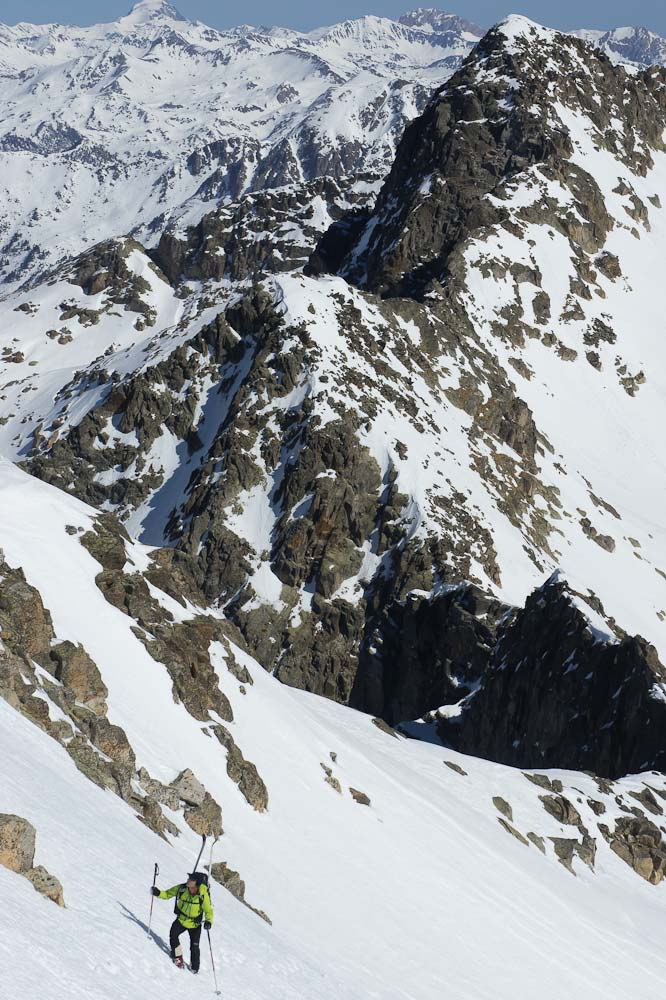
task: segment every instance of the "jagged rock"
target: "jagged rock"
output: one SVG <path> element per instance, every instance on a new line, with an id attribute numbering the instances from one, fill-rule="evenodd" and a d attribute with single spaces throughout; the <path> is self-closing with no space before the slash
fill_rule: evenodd
<path id="1" fill-rule="evenodd" d="M 457 773 L 463 776 L 467 776 L 468 772 L 465 771 L 461 766 L 456 763 L 452 761 L 444 760 L 444 764 Z"/>
<path id="2" fill-rule="evenodd" d="M 208 721 L 210 710 L 216 713 L 226 721 L 233 721 L 233 711 L 227 698 L 220 689 L 216 672 L 210 660 L 209 649 L 211 642 L 225 638 L 224 626 L 218 620 L 211 617 L 201 615 L 181 623 L 160 623 L 152 627 L 153 639 L 146 639 L 146 648 L 152 657 L 165 665 L 173 681 L 175 694 L 192 716 L 201 721 Z"/>
<path id="3" fill-rule="evenodd" d="M 39 893 L 51 900 L 61 907 L 65 907 L 63 888 L 59 880 L 48 872 L 44 867 L 40 865 L 27 871 L 25 875 Z"/>
<path id="4" fill-rule="evenodd" d="M 650 812 L 654 815 L 663 816 L 664 811 L 657 801 L 653 793 L 648 787 L 644 787 L 640 792 L 631 791 L 629 794 L 639 802 Z"/>
<path id="5" fill-rule="evenodd" d="M 206 791 L 203 785 L 198 780 L 190 769 L 184 769 L 179 775 L 171 784 L 171 788 L 177 793 L 179 799 L 191 806 L 202 806 L 206 795 Z"/>
<path id="6" fill-rule="evenodd" d="M 76 269 L 70 280 L 81 287 L 86 295 L 92 296 L 104 292 L 109 303 L 123 306 L 125 310 L 142 314 L 149 320 L 153 314 L 152 308 L 141 296 L 152 289 L 148 281 L 133 271 L 127 262 L 131 252 L 144 252 L 144 248 L 134 240 L 127 239 L 121 242 L 111 241 L 99 244 L 79 257 L 75 264 Z"/>
<path id="7" fill-rule="evenodd" d="M 157 800 L 148 795 L 142 802 L 140 819 L 147 826 L 166 840 L 165 834 L 168 833 L 175 837 L 179 835 L 178 827 L 165 817 Z"/>
<path id="8" fill-rule="evenodd" d="M 272 921 L 263 911 L 256 909 L 245 900 L 245 883 L 240 876 L 238 872 L 233 870 L 224 862 L 214 862 L 210 870 L 210 873 L 213 879 L 229 891 L 232 895 L 266 922 L 272 926 Z"/>
<path id="9" fill-rule="evenodd" d="M 509 822 L 513 822 L 513 813 L 512 808 L 506 800 L 496 795 L 492 800 L 495 807 Z"/>
<path id="10" fill-rule="evenodd" d="M 146 579 L 159 589 L 184 605 L 186 599 L 196 606 L 204 606 L 206 602 L 203 590 L 203 583 L 201 570 L 197 562 L 188 553 L 169 548 L 160 548 L 151 553 L 152 567 L 146 574 Z"/>
<path id="11" fill-rule="evenodd" d="M 258 812 L 265 812 L 268 807 L 268 791 L 254 764 L 246 760 L 229 731 L 223 726 L 219 725 L 212 728 L 218 739 L 227 750 L 227 774 L 236 784 L 248 803 Z"/>
<path id="12" fill-rule="evenodd" d="M 210 874 L 217 882 L 225 888 L 236 898 L 242 902 L 245 902 L 245 883 L 242 879 L 237 871 L 230 869 L 226 862 L 214 862 L 210 870 Z"/>
<path id="13" fill-rule="evenodd" d="M 351 787 L 349 789 L 351 795 L 355 801 L 359 804 L 367 806 L 371 806 L 371 801 L 369 797 L 365 793 Z"/>
<path id="14" fill-rule="evenodd" d="M 381 718 L 374 718 L 370 721 L 381 731 L 394 738 L 399 739 L 398 733 Z"/>
<path id="15" fill-rule="evenodd" d="M 100 564 L 104 570 L 121 574 L 127 561 L 125 542 L 129 540 L 129 536 L 116 520 L 110 515 L 100 514 L 97 518 L 93 530 L 85 533 L 80 539 L 81 543 Z"/>
<path id="16" fill-rule="evenodd" d="M 533 832 L 527 832 L 527 839 L 531 842 L 544 854 L 546 853 L 545 843 L 542 837 Z"/>
<path id="17" fill-rule="evenodd" d="M 510 823 L 505 819 L 501 817 L 497 817 L 498 821 L 503 828 L 522 844 L 529 847 L 529 841 Z"/>
<path id="18" fill-rule="evenodd" d="M 178 809 L 181 798 L 178 788 L 172 786 L 167 786 L 156 780 L 151 777 L 145 768 L 140 768 L 137 775 L 141 788 L 145 791 L 147 796 L 166 806 L 174 812 Z"/>
<path id="19" fill-rule="evenodd" d="M 24 818 L 11 814 L 0 814 L 0 864 L 9 869 L 25 875 L 32 868 L 35 852 L 36 836 L 35 828 Z"/>
<path id="20" fill-rule="evenodd" d="M 524 776 L 531 782 L 536 785 L 558 794 L 562 793 L 563 789 L 562 782 L 558 779 L 551 780 L 547 775 L 539 774 L 525 774 Z"/>
<path id="21" fill-rule="evenodd" d="M 587 252 L 600 252 L 611 224 L 601 193 L 591 176 L 568 161 L 574 148 L 566 130 L 548 126 L 546 109 L 551 100 L 545 74 L 539 72 L 540 60 L 549 58 L 568 100 L 595 120 L 608 108 L 623 105 L 624 77 L 599 57 L 595 69 L 603 79 L 604 111 L 593 103 L 599 98 L 592 88 L 571 89 L 572 66 L 585 50 L 581 42 L 561 36 L 545 53 L 522 37 L 520 45 L 507 46 L 501 25 L 486 34 L 471 57 L 433 99 L 423 114 L 405 130 L 392 168 L 370 216 L 349 241 L 346 258 L 337 269 L 381 294 L 422 295 L 436 280 L 443 281 L 455 270 L 457 249 L 468 234 L 502 221 L 504 192 L 517 172 L 536 166 L 568 181 L 580 201 L 577 221 L 552 214 L 553 225 L 580 243 Z M 649 85 L 640 125 L 653 137 L 650 114 L 658 114 L 658 87 Z M 502 110 L 504 73 L 517 82 L 509 112 Z M 321 243 L 317 251 L 328 267 Z M 534 113 L 535 107 L 544 108 L 543 115 Z M 505 127 L 494 128 L 499 119 Z M 358 247 L 365 249 L 358 259 Z"/>
<path id="22" fill-rule="evenodd" d="M 556 838 L 549 838 L 554 846 L 555 852 L 561 864 L 574 875 L 575 873 L 573 867 L 573 859 L 575 850 L 577 843 L 576 839 Z"/>
<path id="23" fill-rule="evenodd" d="M 351 703 L 375 712 L 394 724 L 402 720 L 422 717 L 432 708 L 461 700 L 474 689 L 487 667 L 494 646 L 497 623 L 508 609 L 501 602 L 488 598 L 476 587 L 470 585 L 432 599 L 416 595 L 387 604 L 375 633 L 381 641 L 382 655 L 378 664 L 365 663 L 366 652 L 361 653 L 361 666 Z"/>
<path id="24" fill-rule="evenodd" d="M 287 647 L 280 657 L 276 675 L 283 683 L 347 704 L 352 700 L 359 667 L 357 651 L 363 637 L 363 610 L 342 599 L 337 599 L 329 602 L 316 595 L 312 603 L 312 613 L 303 615 L 297 629 L 290 628 L 285 636 Z"/>
<path id="25" fill-rule="evenodd" d="M 574 857 L 578 856 L 593 871 L 596 854 L 596 841 L 592 838 L 584 836 L 581 842 L 575 839 L 549 837 L 553 844 L 555 852 L 560 862 L 571 874 L 575 875 L 573 864 Z"/>
<path id="26" fill-rule="evenodd" d="M 333 774 L 332 769 L 323 763 L 319 763 L 324 773 L 324 781 L 331 786 L 334 790 L 340 794 L 342 794 L 342 787 L 340 782 Z"/>
<path id="27" fill-rule="evenodd" d="M 33 885 L 36 890 L 62 907 L 64 903 L 62 884 L 42 866 L 33 867 L 36 842 L 36 831 L 33 825 L 23 818 L 12 814 L 0 814 L 0 864 L 9 869 L 25 876 Z"/>
<path id="28" fill-rule="evenodd" d="M 666 682 L 666 673 L 653 647 L 640 637 L 601 641 L 583 612 L 575 605 L 564 582 L 554 577 L 527 599 L 525 607 L 500 628 L 489 665 L 474 696 L 463 704 L 462 712 L 453 719 L 441 719 L 437 725 L 442 739 L 456 749 L 515 766 L 587 770 L 610 777 L 666 766 L 666 749 L 660 736 L 666 721 L 666 703 L 652 696 L 655 685 Z"/>
<path id="29" fill-rule="evenodd" d="M 39 593 L 27 583 L 22 569 L 12 569 L 0 557 L 0 626 L 3 644 L 12 652 L 19 656 L 27 656 L 44 666 L 48 667 L 53 629 L 50 614 L 44 607 Z"/>
<path id="30" fill-rule="evenodd" d="M 611 849 L 638 874 L 653 885 L 657 885 L 662 881 L 666 868 L 666 845 L 663 840 L 661 832 L 657 826 L 644 817 L 622 817 L 616 820 L 615 828 L 610 834 L 606 827 L 599 827 L 609 841 Z"/>
<path id="31" fill-rule="evenodd" d="M 571 825 L 578 826 L 581 822 L 581 818 L 579 813 L 570 801 L 562 795 L 550 795 L 546 796 L 539 796 L 545 810 L 559 822 L 565 825 Z"/>
<path id="32" fill-rule="evenodd" d="M 172 282 L 187 279 L 200 281 L 229 279 L 236 280 L 293 270 L 307 262 L 308 248 L 314 246 L 320 234 L 313 224 L 312 199 L 319 199 L 333 219 L 341 213 L 341 207 L 366 200 L 351 178 L 322 176 L 305 183 L 297 183 L 276 191 L 269 190 L 244 196 L 234 204 L 220 207 L 204 216 L 197 225 L 189 229 L 184 240 L 169 231 L 163 233 L 153 256 Z M 259 224 L 267 235 L 259 239 L 255 228 Z"/>
<path id="33" fill-rule="evenodd" d="M 131 766 L 109 762 L 91 746 L 84 736 L 77 734 L 66 746 L 67 751 L 77 768 L 91 781 L 103 788 L 107 788 L 124 799 L 129 800 L 132 796 L 130 781 L 132 770 Z"/>
<path id="34" fill-rule="evenodd" d="M 95 663 L 81 646 L 77 646 L 67 641 L 53 647 L 50 654 L 55 666 L 55 677 L 67 688 L 72 691 L 74 698 L 99 716 L 105 715 L 107 710 L 106 699 L 108 690 Z"/>
<path id="35" fill-rule="evenodd" d="M 93 743 L 105 756 L 110 758 L 114 763 L 127 769 L 133 776 L 135 763 L 135 754 L 123 729 L 110 723 L 106 717 L 93 720 L 91 728 L 91 738 Z"/>
<path id="36" fill-rule="evenodd" d="M 185 809 L 184 816 L 186 822 L 194 832 L 202 836 L 218 838 L 223 832 L 221 808 L 208 792 L 206 792 L 202 803 L 195 806 L 189 806 Z"/>

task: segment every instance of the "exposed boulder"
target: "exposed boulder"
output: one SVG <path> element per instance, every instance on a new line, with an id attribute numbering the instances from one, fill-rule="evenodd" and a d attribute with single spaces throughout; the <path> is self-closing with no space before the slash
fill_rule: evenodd
<path id="1" fill-rule="evenodd" d="M 151 777 L 148 771 L 142 767 L 137 773 L 137 778 L 141 787 L 145 792 L 147 796 L 164 805 L 173 811 L 177 811 L 182 794 L 174 784 L 168 786 Z"/>
<path id="2" fill-rule="evenodd" d="M 27 871 L 26 876 L 40 894 L 51 900 L 61 907 L 65 907 L 63 888 L 59 880 L 48 872 L 44 867 L 40 865 Z"/>
<path id="3" fill-rule="evenodd" d="M 352 797 L 356 803 L 367 806 L 371 806 L 371 801 L 367 794 L 361 791 L 351 787 L 350 786 L 349 791 Z"/>
<path id="4" fill-rule="evenodd" d="M 666 844 L 658 827 L 644 816 L 642 817 L 619 817 L 614 829 L 611 833 L 606 826 L 600 825 L 600 829 L 608 841 L 612 850 L 642 878 L 654 885 L 660 884 L 666 871 Z"/>
<path id="5" fill-rule="evenodd" d="M 503 798 L 499 796 L 494 796 L 492 800 L 495 807 L 509 822 L 513 822 L 513 811 L 511 805 Z"/>
<path id="6" fill-rule="evenodd" d="M 179 799 L 191 806 L 202 806 L 206 795 L 206 790 L 199 780 L 195 776 L 189 768 L 182 771 L 172 783 L 170 787 L 177 793 Z"/>
<path id="7" fill-rule="evenodd" d="M 548 795 L 539 797 L 545 810 L 559 822 L 564 825 L 571 825 L 578 826 L 581 822 L 581 818 L 579 813 L 570 801 L 565 797 L 561 795 L 556 796 Z"/>
<path id="8" fill-rule="evenodd" d="M 26 877 L 38 892 L 55 902 L 60 906 L 64 906 L 63 889 L 61 883 L 42 866 L 33 866 L 36 842 L 36 831 L 33 825 L 22 817 L 11 814 L 0 814 L 0 865 Z"/>
<path id="9" fill-rule="evenodd" d="M 53 629 L 51 616 L 44 606 L 38 591 L 27 583 L 22 569 L 9 567 L 4 561 L 3 555 L 0 551 L 0 627 L 3 645 L 18 656 L 27 656 L 42 665 L 48 667 Z"/>
<path id="10" fill-rule="evenodd" d="M 54 671 L 56 679 L 72 692 L 74 698 L 99 716 L 105 715 L 107 710 L 106 699 L 108 690 L 95 663 L 82 647 L 67 641 L 54 646 L 51 651 L 51 658 L 55 665 Z"/>
<path id="11" fill-rule="evenodd" d="M 221 807 L 207 791 L 203 800 L 199 805 L 189 806 L 185 809 L 184 816 L 186 822 L 194 832 L 202 836 L 218 838 L 223 832 Z"/>
<path id="12" fill-rule="evenodd" d="M 0 864 L 13 871 L 24 874 L 32 868 L 34 859 L 36 840 L 36 830 L 25 818 L 10 814 L 0 814 Z"/>

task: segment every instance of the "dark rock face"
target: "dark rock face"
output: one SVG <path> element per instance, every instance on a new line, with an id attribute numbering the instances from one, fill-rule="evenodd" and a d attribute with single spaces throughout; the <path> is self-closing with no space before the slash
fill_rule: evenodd
<path id="1" fill-rule="evenodd" d="M 370 196 L 357 192 L 354 185 L 375 179 L 361 175 L 335 180 L 329 171 L 320 171 L 324 175 L 306 183 L 292 184 L 287 187 L 246 194 L 238 202 L 205 215 L 198 224 L 190 229 L 184 239 L 167 230 L 161 237 L 152 257 L 173 283 L 184 280 L 260 279 L 263 275 L 291 271 L 304 265 L 321 235 L 314 204 L 325 206 L 326 216 L 335 221 L 356 202 L 360 212 Z"/>
<path id="2" fill-rule="evenodd" d="M 487 669 L 493 649 L 498 619 L 508 610 L 505 606 L 471 586 L 457 588 L 432 599 L 411 595 L 403 601 L 388 604 L 377 618 L 361 652 L 360 667 L 350 702 L 393 723 L 423 716 L 439 707 L 457 702 L 473 691 Z"/>
<path id="3" fill-rule="evenodd" d="M 358 284 L 382 294 L 420 296 L 436 282 L 446 282 L 458 272 L 464 239 L 496 223 L 511 225 L 521 213 L 510 213 L 502 205 L 517 174 L 538 165 L 547 176 L 561 180 L 576 196 L 578 218 L 564 217 L 545 202 L 531 208 L 528 215 L 550 223 L 587 251 L 600 250 L 611 224 L 600 190 L 591 176 L 569 161 L 573 148 L 567 131 L 550 119 L 550 81 L 556 76 L 560 100 L 588 115 L 598 128 L 602 143 L 618 143 L 624 159 L 642 173 L 651 161 L 649 151 L 613 129 L 612 122 L 618 107 L 627 121 L 626 136 L 644 135 L 647 147 L 663 149 L 660 127 L 665 102 L 662 71 L 649 71 L 628 80 L 626 72 L 598 52 L 593 57 L 580 40 L 561 35 L 553 45 L 539 45 L 538 36 L 531 40 L 528 31 L 508 46 L 501 25 L 487 34 L 452 79 L 437 93 L 421 117 L 407 127 L 397 151 L 395 161 L 374 208 L 342 262 L 331 238 L 319 245 L 316 257 L 318 270 L 336 270 Z M 581 77 L 578 70 L 581 59 L 594 62 L 594 73 Z"/>
<path id="4" fill-rule="evenodd" d="M 564 583 L 553 580 L 529 597 L 525 606 L 498 630 L 497 642 L 477 692 L 466 703 L 459 717 L 439 722 L 441 737 L 455 748 L 515 766 L 584 769 L 609 777 L 666 767 L 666 747 L 663 736 L 666 719 L 666 700 L 663 694 L 666 673 L 653 647 L 639 636 L 615 642 L 601 641 L 572 601 Z M 561 822 L 569 822 L 561 799 L 547 796 L 548 808 L 562 814 Z"/>

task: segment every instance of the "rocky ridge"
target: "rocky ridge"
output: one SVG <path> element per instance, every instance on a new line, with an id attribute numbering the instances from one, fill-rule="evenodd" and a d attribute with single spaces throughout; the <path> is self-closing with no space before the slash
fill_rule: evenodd
<path id="1" fill-rule="evenodd" d="M 526 766 L 587 766 L 609 776 L 634 766 L 658 766 L 659 746 L 638 736 L 636 720 L 646 705 L 659 716 L 649 690 L 661 681 L 661 666 L 648 641 L 623 639 L 620 629 L 643 634 L 664 652 L 660 513 L 648 507 L 637 520 L 623 484 L 642 482 L 651 496 L 664 472 L 651 464 L 663 401 L 659 395 L 653 243 L 664 239 L 658 192 L 663 165 L 664 70 L 629 73 L 583 43 L 514 17 L 491 31 L 406 133 L 374 207 L 368 206 L 375 177 L 360 185 L 317 181 L 246 196 L 235 206 L 219 208 L 190 228 L 169 227 L 151 252 L 134 240 L 106 243 L 53 271 L 45 284 L 8 299 L 9 332 L 5 334 L 2 445 L 36 476 L 121 518 L 131 533 L 160 548 L 151 575 L 172 598 L 215 610 L 187 623 L 167 621 L 140 578 L 127 585 L 103 559 L 99 584 L 110 604 L 136 619 L 152 657 L 167 664 L 177 698 L 202 722 L 211 708 L 224 722 L 226 709 L 198 647 L 231 627 L 261 664 L 287 683 L 359 707 L 395 724 L 455 705 L 461 710 L 449 741 Z M 514 758 L 526 725 L 521 706 L 506 713 L 507 727 L 491 735 L 476 718 L 521 687 L 522 640 L 505 623 L 524 621 L 526 636 L 539 627 L 539 586 L 556 566 L 621 641 L 612 676 L 627 680 L 626 718 L 603 715 L 601 688 L 584 720 L 620 734 L 621 754 L 568 728 L 570 699 L 552 707 L 552 743 L 544 752 L 533 740 Z M 573 627 L 570 643 L 558 635 L 539 685 L 568 665 L 574 651 L 600 670 L 618 651 L 588 646 L 585 621 L 565 598 L 550 609 Z M 633 441 L 627 466 L 608 461 L 609 422 Z M 264 801 L 245 759 L 232 752 L 227 765 L 251 797 Z M 510 668 L 494 681 L 507 642 Z M 272 244 L 261 226 L 275 223 L 280 239 Z M 628 602 L 622 582 L 645 600 Z M 226 747 L 227 734 L 218 720 L 214 734 Z"/>

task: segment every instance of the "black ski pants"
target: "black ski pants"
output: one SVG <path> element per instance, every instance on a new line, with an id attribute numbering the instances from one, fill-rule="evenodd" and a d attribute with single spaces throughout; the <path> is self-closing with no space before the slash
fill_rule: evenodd
<path id="1" fill-rule="evenodd" d="M 198 971 L 200 964 L 200 948 L 201 926 L 191 929 L 184 927 L 177 918 L 173 923 L 170 930 L 170 938 L 171 954 L 172 960 L 176 955 L 176 948 L 179 944 L 180 936 L 185 932 L 189 933 L 190 941 L 190 947 L 191 967 L 193 971 Z"/>

